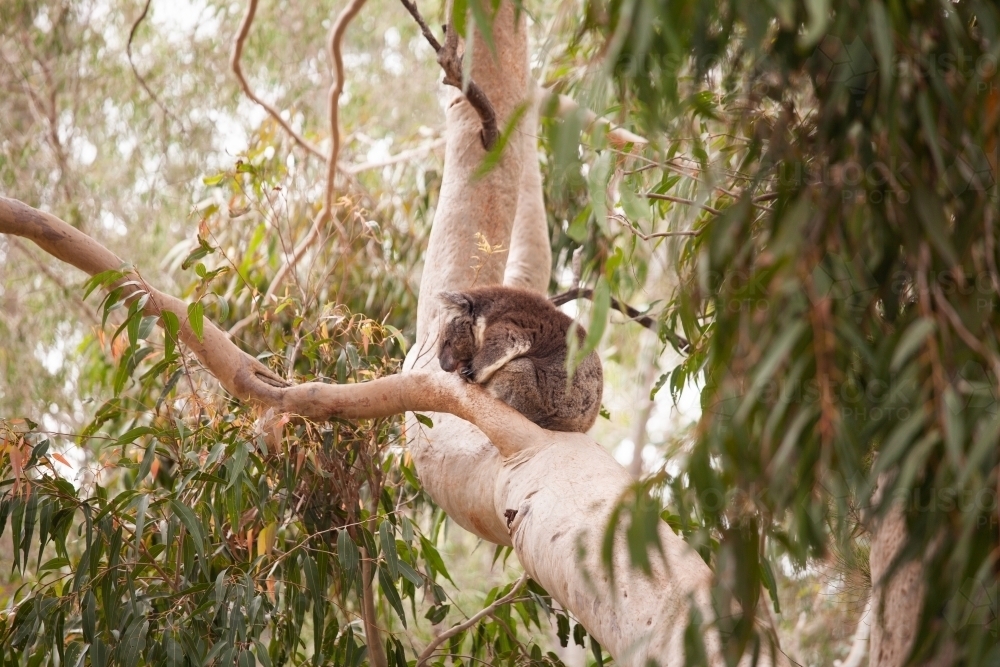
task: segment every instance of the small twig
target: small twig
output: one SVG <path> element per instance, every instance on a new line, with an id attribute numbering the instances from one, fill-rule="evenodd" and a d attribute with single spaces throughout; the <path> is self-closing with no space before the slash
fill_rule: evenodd
<path id="1" fill-rule="evenodd" d="M 341 164 L 339 167 L 340 171 L 346 174 L 355 175 L 364 171 L 390 166 L 400 162 L 404 162 L 416 157 L 421 157 L 443 146 L 446 142 L 442 137 L 429 143 L 409 149 L 403 150 L 396 154 L 381 160 L 378 160 L 356 164 Z"/>
<path id="2" fill-rule="evenodd" d="M 349 23 L 357 14 L 366 0 L 353 0 L 350 4 L 341 11 L 329 32 L 327 43 L 328 56 L 334 69 L 334 81 L 329 90 L 328 99 L 331 140 L 330 154 L 326 156 L 327 172 L 323 206 L 317 214 L 309 231 L 275 275 L 263 297 L 262 302 L 269 301 L 283 281 L 319 236 L 322 230 L 329 221 L 333 222 L 342 238 L 346 237 L 346 231 L 333 213 L 334 204 L 333 199 L 334 185 L 340 148 L 339 117 L 339 102 L 344 86 L 344 71 L 341 47 L 343 36 Z M 251 313 L 229 329 L 229 336 L 234 336 L 255 318 L 255 314 Z M 252 20 L 257 0 L 250 0 L 250 6 L 244 20 L 247 31 Z M 238 47 L 234 46 L 233 60 L 238 63 Z"/>
<path id="3" fill-rule="evenodd" d="M 415 667 L 423 667 L 441 644 L 453 636 L 473 626 L 483 618 L 492 615 L 496 609 L 512 601 L 526 582 L 529 574 L 524 573 L 508 594 L 497 600 L 467 620 L 450 628 L 435 638 L 418 657 Z"/>
<path id="4" fill-rule="evenodd" d="M 1000 382 L 1000 356 L 988 348 L 972 334 L 964 324 L 961 318 L 944 296 L 938 283 L 932 283 L 931 289 L 938 307 L 945 315 L 956 332 L 966 345 L 985 359 L 993 368 L 995 382 Z"/>
<path id="5" fill-rule="evenodd" d="M 230 66 L 240 85 L 245 95 L 264 109 L 274 121 L 278 123 L 300 147 L 313 155 L 322 159 L 326 158 L 322 151 L 295 131 L 287 121 L 283 119 L 277 109 L 256 95 L 250 86 L 242 70 L 241 59 L 244 45 L 255 16 L 258 0 L 249 0 L 247 9 L 234 42 L 230 58 Z"/>
<path id="6" fill-rule="evenodd" d="M 8 236 L 7 241 L 13 247 L 21 251 L 35 266 L 40 271 L 60 289 L 70 302 L 84 314 L 91 322 L 94 326 L 100 326 L 101 321 L 99 317 L 87 303 L 78 299 L 71 289 L 43 262 L 37 258 L 19 238 L 12 236 Z"/>
<path id="7" fill-rule="evenodd" d="M 443 82 L 461 90 L 469 103 L 478 114 L 482 123 L 481 138 L 485 150 L 491 150 L 499 137 L 499 133 L 495 110 L 483 90 L 470 77 L 463 88 L 463 77 L 462 58 L 458 51 L 459 36 L 450 23 L 446 28 L 445 40 L 442 44 L 436 39 L 416 7 L 415 0 L 399 0 L 419 25 L 425 38 L 437 54 L 437 59 L 444 72 Z"/>
<path id="8" fill-rule="evenodd" d="M 147 0 L 140 15 L 133 25 L 130 31 L 126 49 L 128 61 L 133 72 L 140 85 L 153 101 L 164 113 L 169 118 L 173 120 L 183 127 L 183 123 L 169 111 L 154 92 L 149 87 L 145 79 L 138 71 L 132 57 L 132 43 L 139 27 L 146 17 L 150 8 L 151 0 Z"/>
<path id="9" fill-rule="evenodd" d="M 633 234 L 646 241 L 658 238 L 685 237 L 683 236 L 694 237 L 700 235 L 701 230 L 696 230 L 674 231 L 645 234 L 637 228 L 626 218 L 620 214 L 612 213 L 607 218 L 616 220 L 624 224 Z"/>
<path id="10" fill-rule="evenodd" d="M 348 24 L 358 13 L 366 0 L 353 0 L 340 13 L 332 26 L 328 35 L 327 46 L 328 57 L 334 67 L 335 79 L 328 92 L 328 102 L 331 144 L 330 151 L 327 161 L 327 175 L 324 207 L 327 211 L 327 216 L 332 215 L 334 183 L 339 156 L 341 140 L 339 129 L 339 103 L 343 90 L 345 78 L 342 51 L 342 41 Z M 344 234 L 343 228 L 337 223 L 340 233 Z"/>
<path id="11" fill-rule="evenodd" d="M 558 105 L 558 114 L 565 115 L 579 110 L 583 113 L 585 129 L 594 126 L 608 127 L 607 137 L 612 143 L 620 145 L 631 143 L 639 145 L 645 145 L 649 143 L 647 139 L 611 122 L 606 118 L 597 115 L 594 111 L 580 106 L 576 100 L 566 95 L 557 95 Z"/>
<path id="12" fill-rule="evenodd" d="M 994 236 L 994 210 L 987 206 L 984 218 L 985 236 L 985 255 L 991 282 L 996 293 L 1000 296 L 1000 273 L 998 270 L 996 259 L 996 242 Z"/>
<path id="13" fill-rule="evenodd" d="M 365 629 L 370 661 L 373 667 L 387 667 L 388 663 L 381 637 L 381 633 L 376 623 L 377 615 L 374 600 L 371 571 L 372 563 L 366 548 L 361 546 L 362 591 L 363 595 L 362 604 L 362 618 Z"/>
<path id="14" fill-rule="evenodd" d="M 719 215 L 721 212 L 717 209 L 707 205 L 699 203 L 693 200 L 659 193 L 648 192 L 641 195 L 651 199 L 696 206 L 714 215 Z"/>
<path id="15" fill-rule="evenodd" d="M 432 32 L 415 5 L 415 1 L 401 0 L 401 2 L 418 24 L 425 38 L 437 54 L 441 49 L 441 45 Z"/>
<path id="16" fill-rule="evenodd" d="M 655 319 L 631 306 L 611 297 L 611 307 L 620 312 L 626 315 L 633 321 L 648 329 L 654 331 L 658 331 L 658 325 Z M 560 306 L 572 301 L 583 298 L 593 300 L 593 288 L 578 287 L 550 297 L 550 301 L 556 306 Z"/>
<path id="17" fill-rule="evenodd" d="M 948 419 L 944 397 L 946 392 L 945 376 L 936 337 L 930 335 L 927 339 L 928 356 L 931 368 L 931 375 L 935 398 L 934 402 L 938 410 L 938 418 L 941 428 L 945 430 Z M 928 245 L 922 243 L 918 254 L 915 278 L 917 293 L 917 303 L 920 314 L 929 320 L 937 320 L 933 311 L 932 297 L 927 278 L 930 262 L 930 251 Z"/>
<path id="18" fill-rule="evenodd" d="M 699 177 L 690 171 L 698 172 L 702 170 L 695 167 L 684 167 L 672 164 L 670 162 L 658 163 L 652 162 L 632 170 L 627 170 L 622 173 L 625 175 L 633 175 L 656 168 L 661 168 L 669 170 L 691 179 L 698 183 L 704 183 Z M 759 203 L 778 199 L 779 193 L 768 193 L 751 198 L 751 204 L 760 210 L 769 211 L 769 208 Z M 742 193 L 722 186 L 712 186 L 714 190 L 737 200 L 741 198 Z"/>

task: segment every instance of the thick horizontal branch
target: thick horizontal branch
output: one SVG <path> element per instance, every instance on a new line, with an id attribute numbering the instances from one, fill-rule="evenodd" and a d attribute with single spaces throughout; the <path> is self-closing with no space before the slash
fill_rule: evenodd
<path id="1" fill-rule="evenodd" d="M 455 374 L 429 371 L 411 371 L 364 383 L 341 385 L 313 382 L 292 386 L 253 357 L 239 349 L 214 323 L 205 320 L 201 339 L 196 335 L 187 320 L 187 303 L 150 286 L 138 276 L 133 276 L 134 284 L 123 287 L 126 300 L 144 291 L 150 295 L 144 313 L 159 317 L 163 311 L 174 311 L 181 323 L 179 337 L 224 388 L 239 399 L 318 420 L 334 417 L 353 419 L 385 417 L 409 411 L 451 413 L 474 424 L 482 430 L 505 458 L 545 442 L 547 432 L 489 394 L 480 386 L 467 383 Z M 125 262 L 92 238 L 53 215 L 33 208 L 19 201 L 0 196 L 0 232 L 30 240 L 55 258 L 72 265 L 93 276 L 105 271 L 119 269 Z"/>

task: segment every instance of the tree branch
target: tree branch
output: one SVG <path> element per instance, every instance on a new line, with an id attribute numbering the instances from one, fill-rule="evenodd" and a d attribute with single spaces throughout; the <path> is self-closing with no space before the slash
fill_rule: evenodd
<path id="1" fill-rule="evenodd" d="M 369 656 L 372 667 L 387 667 L 388 665 L 385 649 L 382 643 L 381 633 L 376 622 L 377 618 L 377 613 L 374 602 L 371 559 L 365 547 L 361 547 L 362 605 L 362 618 L 365 630 Z"/>
<path id="2" fill-rule="evenodd" d="M 92 325 L 99 326 L 102 321 L 89 305 L 85 303 L 75 299 L 70 288 L 43 262 L 38 259 L 17 237 L 12 237 L 8 239 L 11 246 L 17 249 L 22 253 L 34 264 L 36 268 L 59 288 L 62 292 L 80 311 Z"/>
<path id="3" fill-rule="evenodd" d="M 459 36 L 453 27 L 453 20 L 447 25 L 444 44 L 438 42 L 416 7 L 415 0 L 399 0 L 419 25 L 424 36 L 438 56 L 437 60 L 444 72 L 443 82 L 461 90 L 470 104 L 479 116 L 482 124 L 481 139 L 484 148 L 488 151 L 492 149 L 499 137 L 496 113 L 490 101 L 484 92 L 471 77 L 463 88 L 463 77 L 462 56 L 458 53 Z"/>
<path id="4" fill-rule="evenodd" d="M 658 326 L 656 320 L 631 306 L 622 302 L 611 296 L 611 307 L 627 316 L 633 321 L 654 332 L 658 330 Z M 560 306 L 572 301 L 582 298 L 593 300 L 593 289 L 578 287 L 550 297 L 550 301 L 556 306 Z"/>
<path id="5" fill-rule="evenodd" d="M 244 45 L 255 16 L 258 0 L 249 0 L 246 12 L 243 18 L 238 32 L 234 40 L 230 60 L 230 66 L 240 85 L 245 95 L 264 109 L 272 119 L 280 125 L 298 145 L 309 153 L 321 159 L 327 158 L 320 149 L 296 132 L 287 121 L 283 119 L 277 109 L 258 96 L 251 88 L 242 70 L 241 59 Z"/>
<path id="6" fill-rule="evenodd" d="M 414 158 L 421 157 L 440 148 L 444 147 L 445 143 L 445 139 L 441 137 L 427 143 L 411 148 L 403 150 L 382 160 L 377 160 L 355 164 L 343 164 L 339 167 L 342 172 L 347 174 L 354 175 L 369 170 L 376 169 L 408 161 Z"/>
<path id="7" fill-rule="evenodd" d="M 608 215 L 608 218 L 616 220 L 623 224 L 635 235 L 645 241 L 647 241 L 658 238 L 666 238 L 688 236 L 697 236 L 702 232 L 699 230 L 694 230 L 674 231 L 646 234 L 642 232 L 627 219 L 622 215 L 613 213 Z"/>
<path id="8" fill-rule="evenodd" d="M 144 77 L 139 74 L 132 57 L 132 43 L 139 27 L 146 17 L 148 13 L 151 2 L 151 0 L 147 0 L 140 15 L 134 23 L 130 31 L 126 49 L 127 54 L 127 58 L 134 75 L 143 89 L 157 106 L 162 110 L 167 117 L 172 119 L 178 123 L 183 129 L 183 123 L 171 113 L 149 87 Z"/>
<path id="9" fill-rule="evenodd" d="M 146 315 L 160 316 L 164 310 L 174 312 L 180 321 L 179 338 L 228 392 L 241 400 L 318 420 L 325 420 L 335 416 L 347 419 L 380 418 L 409 411 L 450 413 L 476 425 L 485 433 L 503 457 L 511 457 L 547 439 L 546 431 L 491 395 L 481 386 L 467 383 L 456 375 L 437 371 L 410 371 L 364 383 L 341 385 L 312 382 L 292 386 L 253 357 L 239 349 L 215 324 L 205 319 L 201 339 L 195 334 L 187 319 L 187 304 L 150 286 L 138 276 L 130 276 L 137 284 L 123 286 L 123 298 L 130 299 L 144 291 L 150 297 L 144 311 Z M 122 267 L 123 261 L 95 240 L 51 214 L 33 208 L 19 201 L 0 196 L 0 232 L 28 239 L 54 257 L 93 275 Z"/>
<path id="10" fill-rule="evenodd" d="M 664 194 L 648 192 L 641 195 L 651 199 L 659 200 L 696 206 L 714 215 L 718 215 L 722 212 L 715 208 L 704 204 L 701 204 L 693 200 Z"/>
<path id="11" fill-rule="evenodd" d="M 580 106 L 577 101 L 568 96 L 549 92 L 558 99 L 558 113 L 563 116 L 578 110 L 582 110 L 585 129 L 595 126 L 608 127 L 607 137 L 611 143 L 621 146 L 630 143 L 641 145 L 645 145 L 649 143 L 647 139 L 613 123 L 606 118 L 597 115 L 594 111 Z"/>
<path id="12" fill-rule="evenodd" d="M 496 600 L 485 608 L 467 620 L 450 628 L 436 637 L 419 656 L 416 663 L 416 667 L 423 667 L 430 660 L 434 653 L 441 644 L 455 635 L 473 626 L 483 618 L 492 615 L 496 609 L 508 603 L 514 599 L 528 579 L 528 575 L 526 571 L 515 584 L 507 595 Z"/>
<path id="13" fill-rule="evenodd" d="M 278 288 L 312 245 L 329 222 L 333 222 L 342 238 L 346 238 L 346 231 L 334 215 L 334 183 L 337 170 L 340 149 L 339 114 L 339 101 L 342 94 L 345 78 L 341 48 L 343 36 L 349 23 L 359 12 L 366 0 L 354 0 L 340 12 L 328 34 L 327 50 L 334 72 L 334 80 L 328 92 L 328 101 L 331 142 L 330 154 L 326 156 L 327 170 L 322 208 L 317 214 L 308 233 L 294 249 L 292 254 L 276 273 L 262 299 L 262 303 L 269 301 Z M 253 18 L 257 0 L 251 0 L 240 33 L 244 40 Z M 229 329 L 229 336 L 234 336 L 258 316 L 252 312 Z M 234 48 L 232 60 L 235 72 L 238 65 L 243 41 L 238 37 Z M 263 102 L 251 97 L 263 106 Z"/>

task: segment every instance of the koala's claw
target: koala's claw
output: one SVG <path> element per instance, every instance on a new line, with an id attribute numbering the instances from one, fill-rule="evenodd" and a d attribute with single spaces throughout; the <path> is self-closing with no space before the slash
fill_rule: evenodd
<path id="1" fill-rule="evenodd" d="M 460 375 L 466 380 L 472 382 L 474 379 L 474 372 L 471 367 L 465 366 L 460 371 Z"/>

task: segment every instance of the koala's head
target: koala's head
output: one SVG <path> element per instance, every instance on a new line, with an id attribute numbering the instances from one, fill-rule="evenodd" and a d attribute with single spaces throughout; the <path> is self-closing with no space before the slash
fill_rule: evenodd
<path id="1" fill-rule="evenodd" d="M 476 350 L 475 321 L 472 301 L 462 293 L 446 292 L 439 295 L 445 307 L 444 314 L 446 321 L 442 327 L 439 338 L 438 355 L 439 364 L 444 371 L 452 372 L 458 369 L 467 370 Z"/>

